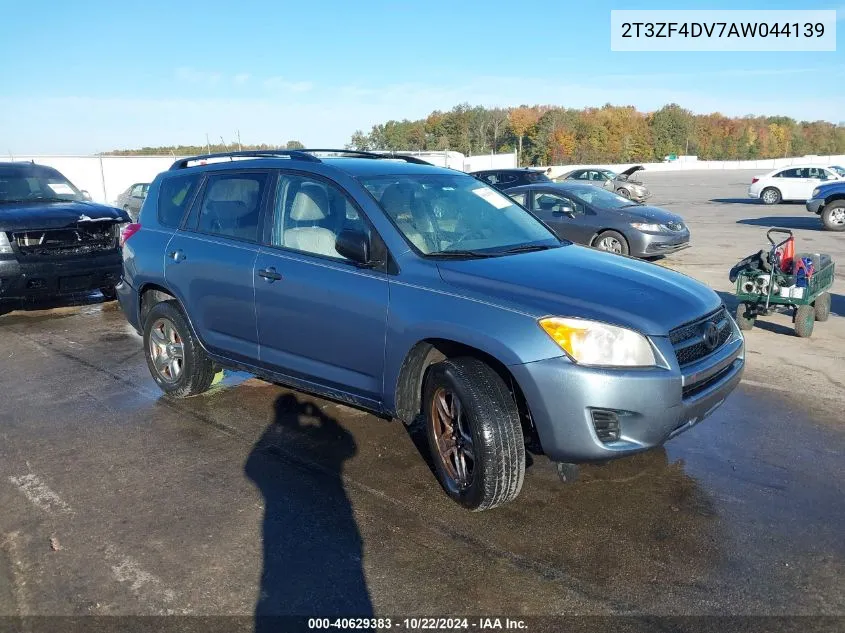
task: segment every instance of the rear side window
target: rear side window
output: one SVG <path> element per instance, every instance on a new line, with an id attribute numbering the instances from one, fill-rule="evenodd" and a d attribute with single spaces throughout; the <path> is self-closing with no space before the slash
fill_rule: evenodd
<path id="1" fill-rule="evenodd" d="M 195 194 L 200 178 L 200 174 L 190 174 L 181 176 L 166 178 L 162 181 L 159 192 L 158 211 L 158 219 L 160 224 L 166 227 L 175 228 L 179 226 L 184 214 Z"/>
<path id="2" fill-rule="evenodd" d="M 261 202 L 268 175 L 263 172 L 249 173 L 221 174 L 210 176 L 207 181 L 203 198 L 200 206 L 197 230 L 200 232 L 250 241 L 258 241 Z"/>

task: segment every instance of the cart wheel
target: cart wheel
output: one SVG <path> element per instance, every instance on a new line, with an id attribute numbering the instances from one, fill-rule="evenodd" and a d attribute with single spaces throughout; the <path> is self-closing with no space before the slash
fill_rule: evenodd
<path id="1" fill-rule="evenodd" d="M 756 315 L 750 304 L 741 303 L 737 306 L 736 315 L 736 322 L 740 329 L 746 331 L 753 329 L 756 319 Z"/>
<path id="2" fill-rule="evenodd" d="M 813 306 L 809 305 L 802 305 L 797 308 L 795 316 L 795 324 L 794 326 L 795 332 L 798 337 L 807 338 L 811 336 L 813 331 L 815 319 L 815 310 Z"/>
<path id="3" fill-rule="evenodd" d="M 818 296 L 814 302 L 815 320 L 821 322 L 827 321 L 829 317 L 831 306 L 831 296 L 827 291 Z"/>

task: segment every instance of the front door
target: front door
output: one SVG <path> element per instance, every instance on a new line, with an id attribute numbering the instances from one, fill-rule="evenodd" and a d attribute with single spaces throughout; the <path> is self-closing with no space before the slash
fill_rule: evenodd
<path id="1" fill-rule="evenodd" d="M 255 293 L 261 364 L 268 368 L 375 405 L 381 403 L 388 303 L 388 278 L 387 273 L 360 267 L 338 254 L 334 247 L 337 235 L 344 229 L 362 230 L 378 240 L 360 208 L 334 183 L 310 175 L 282 172 L 278 180 L 271 225 L 266 232 L 265 245 L 260 249 L 255 267 Z"/>
<path id="2" fill-rule="evenodd" d="M 594 232 L 593 224 L 591 220 L 594 216 L 584 204 L 562 193 L 549 190 L 533 190 L 531 197 L 531 211 L 554 230 L 558 236 L 579 244 L 588 244 Z"/>
<path id="3" fill-rule="evenodd" d="M 166 281 L 182 301 L 200 338 L 212 352 L 237 361 L 254 364 L 259 360 L 254 297 L 254 268 L 259 246 L 259 229 L 271 177 L 270 171 L 244 170 L 213 173 L 209 175 L 183 229 L 175 233 L 166 250 Z"/>

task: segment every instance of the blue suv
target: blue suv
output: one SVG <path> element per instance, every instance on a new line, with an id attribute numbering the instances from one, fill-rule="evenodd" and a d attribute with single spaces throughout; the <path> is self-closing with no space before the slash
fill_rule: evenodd
<path id="1" fill-rule="evenodd" d="M 207 391 L 218 369 L 231 368 L 406 422 L 423 421 L 439 480 L 452 499 L 473 510 L 488 509 L 514 499 L 522 488 L 527 449 L 548 455 L 564 478 L 577 473 L 574 463 L 612 459 L 661 445 L 711 414 L 737 385 L 744 369 L 744 340 L 714 291 L 684 275 L 626 257 L 577 246 L 560 239 L 537 218 L 497 190 L 464 173 L 431 166 L 416 158 L 334 150 L 279 151 L 209 155 L 179 160 L 152 182 L 137 223 L 125 227 L 122 279 L 116 291 L 129 322 L 142 335 L 150 373 L 164 392 L 178 398 Z"/>

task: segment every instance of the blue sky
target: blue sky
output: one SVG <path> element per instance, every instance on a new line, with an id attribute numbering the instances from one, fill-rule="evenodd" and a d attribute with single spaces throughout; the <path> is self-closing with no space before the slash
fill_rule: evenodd
<path id="1" fill-rule="evenodd" d="M 116 2 L 112 0 L 33 0 L 5 4 L 0 42 L 0 153 L 84 153 L 148 145 L 204 143 L 206 132 L 214 140 L 232 141 L 238 129 L 243 142 L 281 143 L 295 138 L 311 146 L 343 146 L 352 132 L 392 118 L 415 118 L 465 102 L 489 106 L 549 103 L 573 107 L 630 104 L 647 111 L 673 101 L 698 112 L 785 114 L 799 119 L 845 121 L 845 55 L 841 33 L 837 33 L 837 53 L 625 53 L 610 52 L 610 9 L 677 9 L 677 2 L 645 1 L 517 3 L 513 0 L 388 2 L 381 0 L 336 1 L 233 0 Z M 737 2 L 686 2 L 687 9 L 797 9 L 796 3 L 777 0 Z M 845 27 L 845 5 L 811 1 L 799 3 L 802 9 L 839 9 L 838 31 Z"/>

